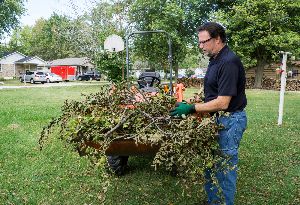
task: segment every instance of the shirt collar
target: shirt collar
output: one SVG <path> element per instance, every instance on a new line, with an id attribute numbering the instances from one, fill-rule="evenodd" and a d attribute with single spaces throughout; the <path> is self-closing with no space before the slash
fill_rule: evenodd
<path id="1" fill-rule="evenodd" d="M 210 62 L 213 61 L 211 62 L 219 60 L 220 56 L 222 56 L 222 54 L 228 50 L 228 46 L 226 44 L 216 55 L 216 56 L 211 57 L 209 60 Z"/>

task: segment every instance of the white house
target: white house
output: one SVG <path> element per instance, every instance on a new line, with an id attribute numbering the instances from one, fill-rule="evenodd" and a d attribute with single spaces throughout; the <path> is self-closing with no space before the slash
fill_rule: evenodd
<path id="1" fill-rule="evenodd" d="M 10 52 L 12 53 L 7 53 L 0 57 L 0 78 L 8 79 L 12 79 L 12 78 L 17 76 L 21 73 L 23 73 L 27 70 L 49 70 L 46 66 L 46 61 L 45 61 L 40 58 L 36 56 L 26 56 L 23 54 L 19 52 Z"/>

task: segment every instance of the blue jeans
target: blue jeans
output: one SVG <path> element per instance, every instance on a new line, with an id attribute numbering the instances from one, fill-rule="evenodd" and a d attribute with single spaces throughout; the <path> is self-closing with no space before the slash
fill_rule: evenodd
<path id="1" fill-rule="evenodd" d="M 220 190 L 218 190 L 218 187 L 212 183 L 212 179 L 211 176 L 212 170 L 208 169 L 205 173 L 206 182 L 205 184 L 205 188 L 208 198 L 208 203 L 213 205 L 218 204 L 224 204 L 224 201 L 219 197 L 221 196 L 225 201 L 226 205 L 233 205 L 236 189 L 237 174 L 238 154 L 238 150 L 241 139 L 247 125 L 247 117 L 245 111 L 240 111 L 236 112 L 232 112 L 229 116 L 221 116 L 217 118 L 217 123 L 221 124 L 225 127 L 219 131 L 219 136 L 218 141 L 220 149 L 220 155 L 223 161 L 215 165 L 216 171 L 215 175 L 217 179 Z M 220 169 L 222 162 L 228 165 Z"/>

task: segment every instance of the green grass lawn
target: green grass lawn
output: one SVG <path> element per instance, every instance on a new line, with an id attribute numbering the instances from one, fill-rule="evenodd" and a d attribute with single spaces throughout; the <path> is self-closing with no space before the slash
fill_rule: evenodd
<path id="1" fill-rule="evenodd" d="M 66 99 L 82 99 L 81 93 L 88 93 L 97 92 L 97 86 L 89 86 L 59 87 L 0 90 L 0 204 L 98 204 L 101 197 L 101 175 L 97 169 L 89 166 L 89 161 L 63 145 L 57 140 L 40 151 L 38 145 L 39 134 L 43 126 L 47 124 L 51 118 L 59 115 L 61 106 Z M 253 205 L 268 204 L 300 204 L 300 143 L 299 139 L 300 117 L 300 93 L 286 93 L 285 100 L 283 123 L 282 127 L 277 126 L 279 92 L 271 91 L 247 90 L 248 102 L 247 110 L 248 116 L 248 128 L 241 143 L 240 152 L 240 162 L 238 188 L 236 201 L 237 205 L 249 204 Z M 132 157 L 129 161 L 130 170 L 125 176 L 112 178 L 111 185 L 107 193 L 106 205 L 138 205 L 142 204 L 161 205 L 193 205 L 199 203 L 204 197 L 200 187 L 190 185 L 191 193 L 184 193 L 176 178 L 160 170 L 156 172 L 151 168 L 151 157 Z M 184 96 L 190 96 L 196 89 L 188 89 Z"/>
<path id="2" fill-rule="evenodd" d="M 12 86 L 24 84 L 25 83 L 21 83 L 18 79 L 12 79 L 6 80 L 0 79 L 0 86 L 3 85 L 8 86 Z"/>

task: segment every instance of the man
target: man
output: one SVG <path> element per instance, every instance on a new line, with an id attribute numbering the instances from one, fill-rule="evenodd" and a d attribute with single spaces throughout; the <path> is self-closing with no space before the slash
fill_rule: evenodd
<path id="1" fill-rule="evenodd" d="M 239 144 L 247 124 L 247 118 L 244 109 L 247 103 L 245 92 L 245 74 L 243 66 L 240 60 L 229 48 L 226 44 L 226 38 L 225 29 L 219 24 L 212 22 L 208 22 L 198 28 L 199 47 L 210 59 L 207 71 L 204 80 L 204 90 L 205 98 L 204 103 L 189 104 L 187 103 L 181 103 L 174 109 L 170 113 L 171 116 L 178 116 L 190 114 L 196 112 L 205 112 L 214 113 L 218 111 L 225 111 L 230 113 L 229 116 L 218 116 L 216 122 L 225 126 L 219 132 L 218 142 L 221 156 L 228 166 L 221 171 L 217 168 L 221 165 L 215 165 L 216 175 L 220 189 L 212 183 L 211 174 L 211 170 L 206 170 L 206 181 L 205 188 L 208 198 L 208 204 L 219 204 L 224 200 L 227 205 L 233 205 L 236 188 L 237 173 L 238 153 Z M 216 193 L 220 192 L 221 196 Z"/>

